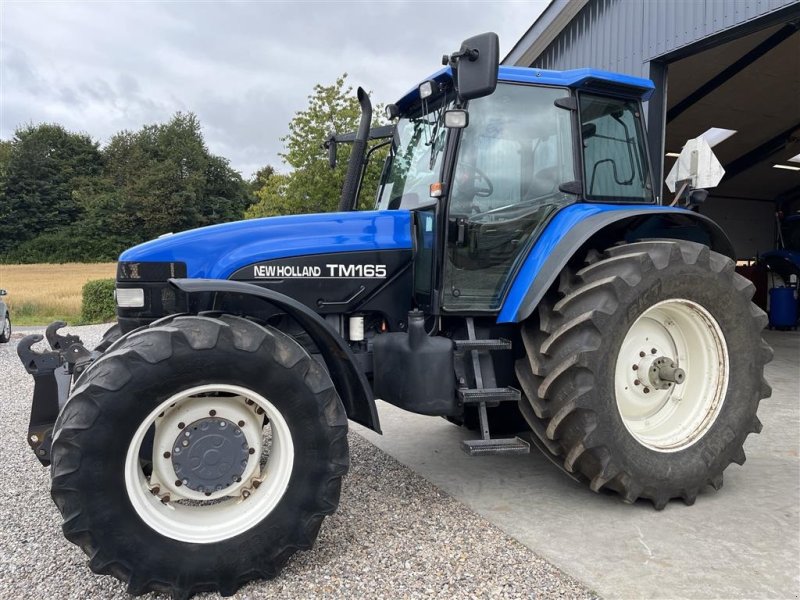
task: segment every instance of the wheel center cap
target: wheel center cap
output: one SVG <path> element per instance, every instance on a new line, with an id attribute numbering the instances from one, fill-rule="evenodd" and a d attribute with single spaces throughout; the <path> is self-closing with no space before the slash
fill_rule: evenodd
<path id="1" fill-rule="evenodd" d="M 173 445 L 172 464 L 176 474 L 189 489 L 203 493 L 212 493 L 223 489 L 237 482 L 247 466 L 249 455 L 249 446 L 242 430 L 226 418 L 212 417 L 198 420 L 186 426 L 176 438 Z"/>

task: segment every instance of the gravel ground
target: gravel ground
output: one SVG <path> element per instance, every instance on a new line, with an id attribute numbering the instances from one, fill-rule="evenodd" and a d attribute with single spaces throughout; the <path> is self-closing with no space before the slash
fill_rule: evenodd
<path id="1" fill-rule="evenodd" d="M 594 598 L 593 593 L 386 454 L 351 431 L 351 471 L 345 480 L 339 511 L 325 520 L 314 550 L 296 554 L 277 580 L 252 582 L 236 593 L 236 598 L 270 598 L 278 595 L 302 598 L 408 598 L 423 597 L 464 598 Z M 126 597 L 124 585 L 111 577 L 91 574 L 84 554 L 61 536 L 59 514 L 50 499 L 48 471 L 40 466 L 24 441 L 33 384 L 17 359 L 15 347 L 23 332 L 16 331 L 10 344 L 0 345 L 0 404 L 4 417 L 0 425 L 0 459 L 5 468 L 0 490 L 0 598 L 38 597 L 51 598 L 107 598 Z M 90 326 L 66 330 L 80 335 L 89 347 L 98 342 L 105 326 Z M 210 593 L 198 597 L 217 597 Z"/>

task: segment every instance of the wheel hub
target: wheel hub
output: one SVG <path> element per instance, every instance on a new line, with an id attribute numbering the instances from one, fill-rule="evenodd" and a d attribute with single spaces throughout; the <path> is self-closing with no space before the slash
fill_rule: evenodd
<path id="1" fill-rule="evenodd" d="M 189 424 L 174 440 L 172 455 L 172 464 L 176 474 L 185 486 L 192 490 L 203 493 L 209 493 L 221 490 L 240 481 L 248 462 L 249 446 L 241 429 L 234 423 L 224 418 L 207 417 Z"/>
<path id="2" fill-rule="evenodd" d="M 674 384 L 682 384 L 686 376 L 684 370 L 678 367 L 674 360 L 665 356 L 661 356 L 653 361 L 649 369 L 648 374 L 649 379 L 652 386 L 657 389 L 668 389 Z"/>

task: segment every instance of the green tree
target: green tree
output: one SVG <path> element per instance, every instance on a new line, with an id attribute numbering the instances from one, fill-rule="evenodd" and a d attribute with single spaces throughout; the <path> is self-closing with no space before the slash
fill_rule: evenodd
<path id="1" fill-rule="evenodd" d="M 296 113 L 289 125 L 289 133 L 281 139 L 284 143 L 284 151 L 280 155 L 292 170 L 287 174 L 273 174 L 265 185 L 256 191 L 257 202 L 246 211 L 245 216 L 252 217 L 332 211 L 337 207 L 350 153 L 350 144 L 338 144 L 338 160 L 336 169 L 329 168 L 327 151 L 321 145 L 331 132 L 345 133 L 357 130 L 361 114 L 359 104 L 351 86 L 346 86 L 347 74 L 343 74 L 331 86 L 316 84 L 310 97 L 307 108 Z M 372 156 L 367 174 L 362 184 L 359 205 L 363 208 L 371 208 L 385 152 L 378 151 Z M 382 111 L 379 105 L 373 112 L 373 127 L 380 124 Z"/>
<path id="2" fill-rule="evenodd" d="M 177 231 L 239 218 L 253 199 L 240 174 L 232 169 L 227 160 L 210 154 L 204 142 L 197 117 L 192 114 L 177 113 L 168 123 L 149 125 L 136 132 L 124 131 L 114 136 L 104 151 L 107 163 L 106 175 L 109 193 L 102 197 L 103 208 L 113 205 L 122 209 L 116 231 L 136 231 L 143 240 L 170 231 Z"/>
<path id="3" fill-rule="evenodd" d="M 26 125 L 18 129 L 10 142 L 4 142 L 0 151 L 0 226 L 0 254 L 40 234 L 68 226 L 82 217 L 84 210 L 82 201 L 89 193 L 97 177 L 102 173 L 103 163 L 98 144 L 87 135 L 69 132 L 57 124 Z"/>
<path id="4" fill-rule="evenodd" d="M 269 180 L 275 173 L 275 169 L 270 165 L 266 165 L 254 173 L 247 183 L 250 191 L 254 196 L 267 184 Z"/>
<path id="5" fill-rule="evenodd" d="M 102 151 L 87 137 L 68 133 L 58 126 L 30 127 L 19 131 L 6 155 L 5 146 L 0 145 L 0 241 L 0 259 L 6 262 L 48 262 L 114 260 L 123 249 L 170 231 L 178 231 L 240 218 L 254 198 L 242 176 L 230 167 L 227 159 L 211 154 L 205 144 L 197 116 L 178 112 L 168 123 L 148 125 L 135 132 L 123 131 L 115 135 Z M 26 171 L 23 166 L 30 163 L 32 167 Z"/>

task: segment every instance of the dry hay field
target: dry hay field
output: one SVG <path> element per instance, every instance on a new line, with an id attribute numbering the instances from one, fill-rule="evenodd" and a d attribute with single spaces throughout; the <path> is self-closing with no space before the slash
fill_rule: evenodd
<path id="1" fill-rule="evenodd" d="M 0 264 L 0 289 L 5 289 L 9 294 L 2 298 L 10 307 L 12 320 L 15 325 L 33 325 L 46 324 L 54 320 L 64 320 L 70 323 L 78 322 L 80 316 L 83 285 L 88 281 L 96 279 L 114 279 L 116 271 L 116 263 L 68 263 L 64 264 L 34 264 L 16 265 Z"/>

